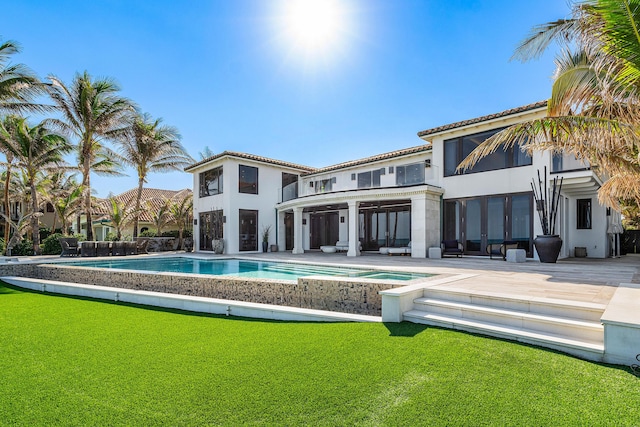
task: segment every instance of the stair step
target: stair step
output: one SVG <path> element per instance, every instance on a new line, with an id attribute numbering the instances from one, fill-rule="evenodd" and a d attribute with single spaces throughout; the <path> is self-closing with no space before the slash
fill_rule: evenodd
<path id="1" fill-rule="evenodd" d="M 563 337 L 553 334 L 495 324 L 430 313 L 418 310 L 411 310 L 404 313 L 404 320 L 454 329 L 458 329 L 528 343 L 556 349 L 592 360 L 598 360 L 604 353 L 604 345 L 602 341 L 585 341 Z"/>
<path id="2" fill-rule="evenodd" d="M 454 288 L 440 289 L 431 288 L 424 291 L 424 297 L 434 299 L 512 310 L 535 313 L 555 317 L 572 318 L 587 321 L 599 322 L 601 316 L 606 308 L 604 304 L 585 302 L 578 302 L 538 297 L 525 299 L 491 292 L 475 292 L 471 293 L 466 289 L 458 289 Z"/>
<path id="3" fill-rule="evenodd" d="M 599 341 L 603 339 L 604 327 L 600 322 L 535 313 L 521 311 L 517 309 L 500 308 L 428 298 L 416 298 L 414 302 L 414 308 L 433 314 L 441 315 L 481 322 L 487 322 L 504 326 L 536 331 L 573 338 L 583 339 L 591 341 Z"/>

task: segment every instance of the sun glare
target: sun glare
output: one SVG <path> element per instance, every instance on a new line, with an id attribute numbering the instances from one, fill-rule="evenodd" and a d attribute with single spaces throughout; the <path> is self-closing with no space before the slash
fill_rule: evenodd
<path id="1" fill-rule="evenodd" d="M 302 56 L 307 60 L 314 58 L 318 59 L 333 55 L 344 46 L 348 26 L 345 0 L 283 0 L 281 3 L 278 24 L 282 42 L 287 44 L 295 55 Z"/>

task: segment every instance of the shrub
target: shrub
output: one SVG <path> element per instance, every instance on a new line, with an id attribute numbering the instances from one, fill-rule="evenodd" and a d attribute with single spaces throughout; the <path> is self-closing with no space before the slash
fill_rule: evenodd
<path id="1" fill-rule="evenodd" d="M 51 235 L 51 232 L 49 228 L 40 227 L 39 229 L 39 233 L 40 241 L 42 242 L 48 237 Z"/>
<path id="2" fill-rule="evenodd" d="M 172 230 L 170 231 L 162 232 L 161 237 L 170 237 L 177 238 L 179 234 L 180 233 L 176 230 Z"/>
<path id="3" fill-rule="evenodd" d="M 152 230 L 146 230 L 142 232 L 141 232 L 139 236 L 142 237 L 156 237 L 156 232 Z"/>
<path id="4" fill-rule="evenodd" d="M 64 235 L 60 233 L 54 233 L 45 238 L 42 243 L 42 255 L 51 255 L 60 254 L 62 251 L 62 249 L 58 239 Z"/>
<path id="5" fill-rule="evenodd" d="M 11 255 L 14 256 L 27 256 L 34 255 L 33 246 L 33 241 L 31 240 L 25 239 L 13 247 Z"/>
<path id="6" fill-rule="evenodd" d="M 117 234 L 113 232 L 108 232 L 105 238 L 106 241 L 118 241 Z"/>

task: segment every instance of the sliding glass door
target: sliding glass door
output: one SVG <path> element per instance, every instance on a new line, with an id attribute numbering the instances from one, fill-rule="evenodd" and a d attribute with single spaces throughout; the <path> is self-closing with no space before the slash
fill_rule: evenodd
<path id="1" fill-rule="evenodd" d="M 528 256 L 532 256 L 532 236 L 533 230 L 531 218 L 532 214 L 532 197 L 530 193 L 513 195 L 496 195 L 444 201 L 443 233 L 444 239 L 456 239 L 463 244 L 465 253 L 469 255 L 486 255 L 486 249 L 489 244 L 501 243 L 507 240 L 518 241 L 519 248 L 526 249 Z"/>

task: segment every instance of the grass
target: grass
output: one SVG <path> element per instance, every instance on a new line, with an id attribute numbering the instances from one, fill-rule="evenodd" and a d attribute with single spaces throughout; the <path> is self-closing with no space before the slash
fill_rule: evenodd
<path id="1" fill-rule="evenodd" d="M 258 321 L 143 308 L 130 305 L 48 295 L 24 291 L 0 283 L 0 425 L 356 425 L 370 426 L 381 425 L 639 425 L 640 380 L 626 368 L 592 363 L 547 350 L 474 335 L 411 324 L 318 324 Z"/>

